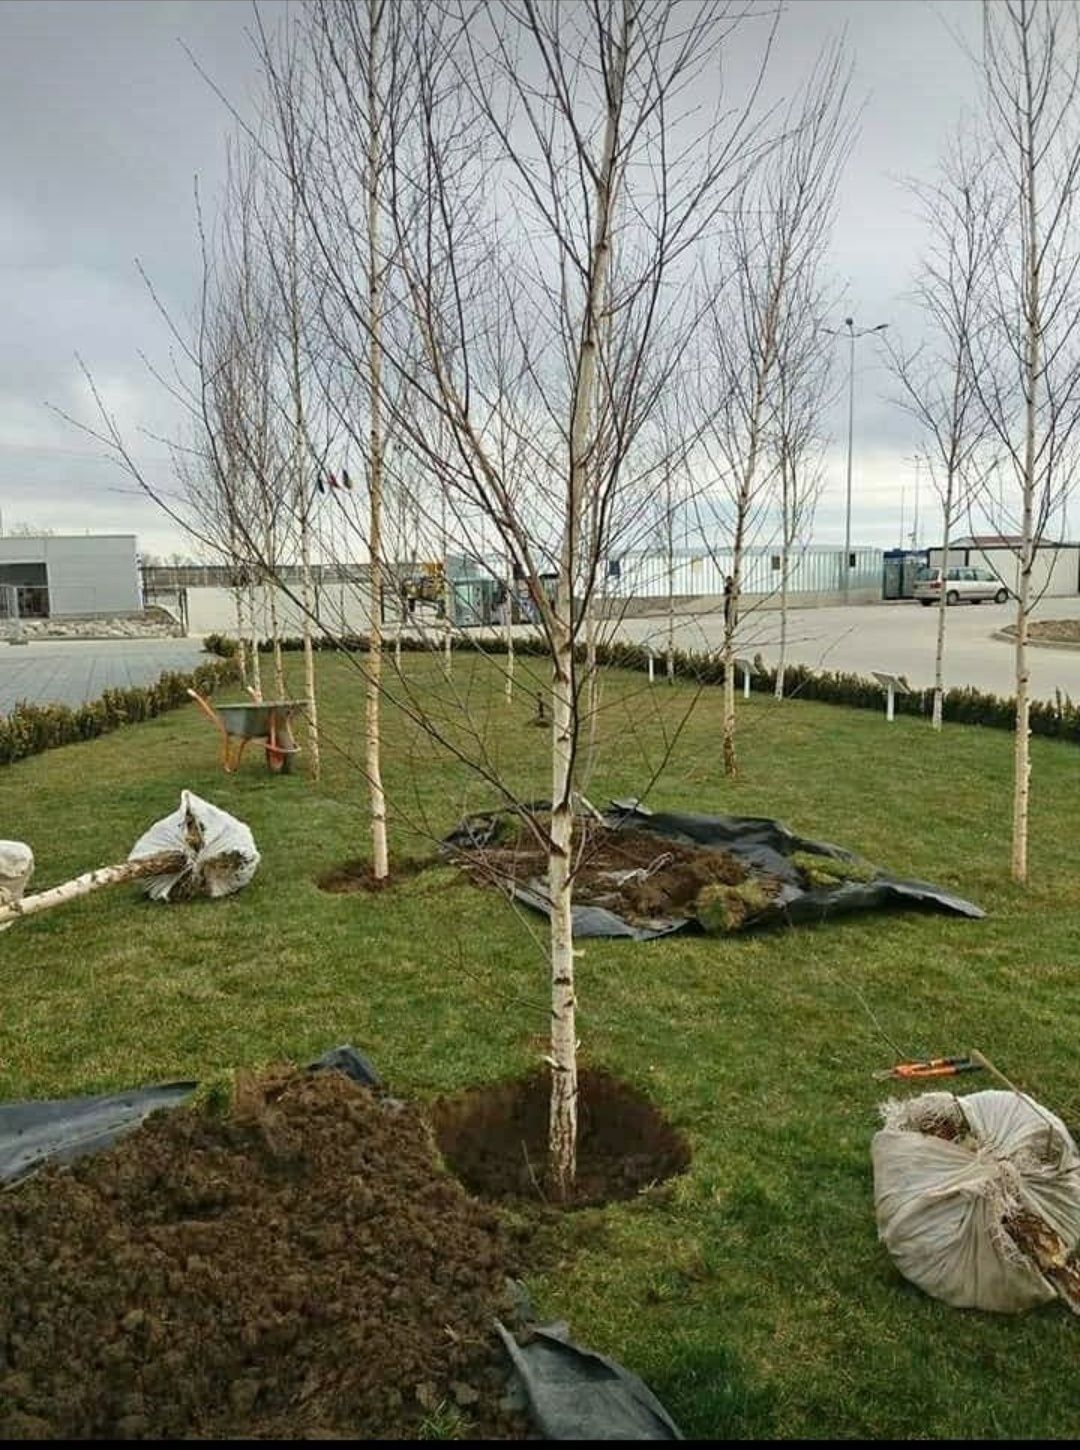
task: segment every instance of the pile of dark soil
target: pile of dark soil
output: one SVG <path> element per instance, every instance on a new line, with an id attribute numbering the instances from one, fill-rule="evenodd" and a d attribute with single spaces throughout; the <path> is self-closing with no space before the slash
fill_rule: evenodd
<path id="1" fill-rule="evenodd" d="M 595 822 L 575 825 L 575 873 L 573 893 L 575 903 L 605 907 L 637 925 L 659 918 L 692 917 L 702 889 L 715 885 L 736 887 L 744 885 L 752 875 L 746 865 L 730 853 L 719 848 L 686 845 L 660 838 L 650 832 L 631 829 L 614 830 Z M 529 828 L 512 826 L 510 835 L 465 855 L 467 868 L 475 880 L 486 883 L 526 885 L 533 879 L 547 876 L 547 854 Z M 767 897 L 779 888 L 779 882 L 757 875 Z"/>
<path id="2" fill-rule="evenodd" d="M 444 1157 L 472 1193 L 491 1199 L 524 1198 L 536 1201 L 546 1196 L 545 1185 L 551 1072 L 545 1068 L 526 1077 L 436 1100 L 431 1111 L 437 1140 Z M 689 1144 L 642 1092 L 601 1070 L 584 1068 L 579 1071 L 577 1178 L 570 1206 L 581 1207 L 634 1197 L 644 1188 L 686 1171 L 691 1159 Z"/>
<path id="3" fill-rule="evenodd" d="M 492 1330 L 492 1315 L 503 1313 L 506 1248 L 492 1211 L 473 1202 L 437 1161 L 429 1130 L 414 1109 L 381 1100 L 335 1071 L 309 1076 L 285 1070 L 248 1082 L 228 1116 L 190 1107 L 155 1116 L 115 1148 L 64 1170 L 52 1169 L 0 1198 L 0 1436 L 7 1438 L 409 1438 L 451 1425 L 487 1437 L 524 1435 L 526 1424 L 498 1409 L 506 1384 L 506 1362 Z"/>

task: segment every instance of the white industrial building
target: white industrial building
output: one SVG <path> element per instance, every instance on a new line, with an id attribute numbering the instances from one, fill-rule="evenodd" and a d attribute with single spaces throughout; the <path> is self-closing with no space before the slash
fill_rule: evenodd
<path id="1" fill-rule="evenodd" d="M 0 598 L 4 614 L 10 617 L 16 600 L 20 617 L 28 619 L 59 618 L 138 611 L 142 606 L 135 535 L 0 536 Z"/>
<path id="2" fill-rule="evenodd" d="M 1021 540 L 1017 537 L 1001 535 L 964 536 L 949 544 L 949 566 L 971 566 L 988 569 L 1014 594 L 1018 591 L 1020 565 L 1019 561 Z M 1080 594 L 1080 544 L 1044 540 L 1039 544 L 1034 561 L 1031 582 L 1034 597 L 1074 597 Z M 928 550 L 928 564 L 933 567 L 941 567 L 942 550 L 937 548 Z"/>

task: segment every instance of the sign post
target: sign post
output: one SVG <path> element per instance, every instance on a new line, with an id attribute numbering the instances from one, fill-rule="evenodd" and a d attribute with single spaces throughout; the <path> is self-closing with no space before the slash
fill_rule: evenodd
<path id="1" fill-rule="evenodd" d="M 894 719 L 895 698 L 897 694 L 907 694 L 911 693 L 910 687 L 904 676 L 899 676 L 876 670 L 872 672 L 875 678 L 886 692 L 886 720 L 891 723 Z"/>

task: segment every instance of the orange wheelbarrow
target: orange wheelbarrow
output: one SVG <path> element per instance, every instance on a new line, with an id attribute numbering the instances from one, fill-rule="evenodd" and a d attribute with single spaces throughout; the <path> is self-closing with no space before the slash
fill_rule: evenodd
<path id="1" fill-rule="evenodd" d="M 239 702 L 215 706 L 190 687 L 187 692 L 221 733 L 222 766 L 227 773 L 236 772 L 247 744 L 253 740 L 263 740 L 268 769 L 273 774 L 290 772 L 292 759 L 300 750 L 291 732 L 290 724 L 293 713 L 304 706 L 302 701 Z"/>

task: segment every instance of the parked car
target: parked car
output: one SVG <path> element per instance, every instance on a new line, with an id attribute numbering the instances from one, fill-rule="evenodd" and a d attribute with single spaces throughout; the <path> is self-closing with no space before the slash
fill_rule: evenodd
<path id="1" fill-rule="evenodd" d="M 914 587 L 914 597 L 926 607 L 939 601 L 944 582 L 946 605 L 953 605 L 965 600 L 976 604 L 988 599 L 1000 604 L 1009 600 L 1010 592 L 993 571 L 983 568 L 964 566 L 953 566 L 943 573 L 941 567 L 922 567 L 917 572 Z"/>

